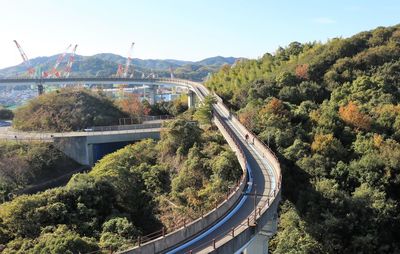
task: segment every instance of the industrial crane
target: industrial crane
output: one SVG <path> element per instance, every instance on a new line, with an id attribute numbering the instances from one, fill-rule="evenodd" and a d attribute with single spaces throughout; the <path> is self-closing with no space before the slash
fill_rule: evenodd
<path id="1" fill-rule="evenodd" d="M 118 64 L 118 68 L 116 73 L 116 77 L 122 77 L 124 70 L 123 65 L 122 64 Z"/>
<path id="2" fill-rule="evenodd" d="M 71 53 L 68 61 L 64 71 L 64 77 L 67 78 L 68 78 L 71 72 L 72 66 L 74 62 L 74 59 L 76 51 L 78 45 L 76 44 L 73 49 Z"/>
<path id="3" fill-rule="evenodd" d="M 132 52 L 134 44 L 134 42 L 132 42 L 128 55 L 128 59 L 127 57 L 125 68 L 123 77 L 126 78 L 128 74 L 129 68 L 131 61 Z M 132 70 L 132 74 L 134 73 Z"/>
<path id="4" fill-rule="evenodd" d="M 60 73 L 57 69 L 58 67 L 65 57 L 65 56 L 72 45 L 70 44 L 61 55 L 59 55 L 55 64 L 52 69 L 51 69 L 49 73 L 47 73 L 45 72 L 43 76 L 46 77 L 52 77 L 57 76 L 55 77 L 60 77 Z"/>
<path id="5" fill-rule="evenodd" d="M 172 66 L 171 65 L 169 69 L 170 71 L 170 78 L 173 79 L 174 79 L 174 75 Z"/>
<path id="6" fill-rule="evenodd" d="M 29 59 L 25 53 L 22 48 L 16 40 L 13 40 L 16 45 L 23 60 L 23 62 L 27 68 L 28 69 L 28 73 L 29 77 L 34 77 L 35 73 L 35 69 L 31 66 Z"/>

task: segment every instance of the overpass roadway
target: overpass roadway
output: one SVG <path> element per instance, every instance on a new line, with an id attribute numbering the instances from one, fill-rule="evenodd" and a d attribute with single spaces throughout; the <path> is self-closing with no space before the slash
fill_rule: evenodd
<path id="1" fill-rule="evenodd" d="M 149 242 L 139 241 L 139 245 L 123 253 L 255 253 L 267 253 L 268 249 L 267 243 L 270 236 L 276 232 L 277 207 L 280 199 L 281 185 L 281 172 L 279 163 L 273 152 L 260 141 L 238 121 L 223 103 L 222 99 L 212 93 L 200 83 L 177 79 L 151 79 L 147 80 L 115 78 L 68 78 L 70 79 L 34 80 L 30 79 L 0 80 L 0 84 L 43 83 L 61 84 L 86 83 L 118 83 L 155 85 L 164 84 L 184 87 L 188 89 L 202 101 L 208 94 L 217 97 L 217 102 L 213 107 L 213 120 L 231 147 L 235 151 L 244 172 L 244 176 L 235 190 L 224 202 L 204 216 L 193 221 L 170 233 L 161 235 L 155 239 L 149 237 Z"/>

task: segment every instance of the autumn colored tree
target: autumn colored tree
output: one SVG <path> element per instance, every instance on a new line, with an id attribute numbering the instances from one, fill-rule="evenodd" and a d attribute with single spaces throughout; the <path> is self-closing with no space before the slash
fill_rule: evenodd
<path id="1" fill-rule="evenodd" d="M 295 74 L 298 78 L 306 80 L 308 79 L 308 71 L 309 65 L 307 64 L 300 64 L 302 65 L 298 65 L 295 70 Z"/>
<path id="2" fill-rule="evenodd" d="M 287 115 L 288 113 L 288 111 L 286 110 L 282 101 L 276 98 L 273 98 L 270 102 L 266 104 L 260 112 L 261 114 L 270 113 L 277 115 Z"/>
<path id="3" fill-rule="evenodd" d="M 367 115 L 362 113 L 354 102 L 350 101 L 346 106 L 341 106 L 339 109 L 339 114 L 341 119 L 346 123 L 353 126 L 358 129 L 369 130 L 371 125 L 371 118 Z"/>
<path id="4" fill-rule="evenodd" d="M 144 106 L 139 97 L 139 95 L 133 93 L 129 93 L 124 98 L 119 101 L 119 104 L 123 111 L 127 113 L 132 117 L 140 117 L 146 115 L 148 115 L 151 109 L 147 107 Z"/>
<path id="5" fill-rule="evenodd" d="M 239 119 L 240 122 L 249 129 L 251 130 L 254 129 L 256 123 L 255 120 L 257 116 L 257 112 L 254 110 L 248 110 L 250 111 L 246 111 L 242 112 L 238 115 Z"/>
<path id="6" fill-rule="evenodd" d="M 314 140 L 311 145 L 311 149 L 313 152 L 321 154 L 327 156 L 339 157 L 345 153 L 344 149 L 340 141 L 333 136 L 333 134 L 329 133 L 331 134 L 316 134 L 314 138 Z"/>

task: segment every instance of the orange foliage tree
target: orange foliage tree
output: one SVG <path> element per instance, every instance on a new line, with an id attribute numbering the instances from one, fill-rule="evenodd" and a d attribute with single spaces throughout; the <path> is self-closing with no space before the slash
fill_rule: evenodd
<path id="1" fill-rule="evenodd" d="M 253 110 L 248 110 L 239 114 L 239 121 L 250 130 L 254 129 L 257 115 L 257 111 Z"/>
<path id="2" fill-rule="evenodd" d="M 140 100 L 139 95 L 131 93 L 124 96 L 126 97 L 122 99 L 118 102 L 123 111 L 127 113 L 132 117 L 139 117 L 144 115 L 148 115 L 150 111 L 150 108 L 144 106 L 142 102 Z"/>
<path id="3" fill-rule="evenodd" d="M 286 110 L 282 101 L 276 98 L 274 98 L 267 104 L 266 104 L 260 112 L 262 114 L 271 113 L 277 115 L 287 115 L 288 113 L 288 111 Z"/>
<path id="4" fill-rule="evenodd" d="M 299 78 L 306 80 L 308 79 L 308 73 L 309 65 L 307 64 L 300 64 L 302 65 L 298 65 L 295 70 L 295 75 Z"/>
<path id="5" fill-rule="evenodd" d="M 358 129 L 369 130 L 371 125 L 371 118 L 367 115 L 362 113 L 354 102 L 350 101 L 346 106 L 341 106 L 339 109 L 339 114 L 341 119 L 346 123 L 353 126 Z"/>

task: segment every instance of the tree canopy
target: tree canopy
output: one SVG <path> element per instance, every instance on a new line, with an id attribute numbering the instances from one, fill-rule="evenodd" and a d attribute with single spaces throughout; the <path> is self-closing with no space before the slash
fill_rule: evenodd
<path id="1" fill-rule="evenodd" d="M 400 184 L 399 180 L 400 158 L 400 106 L 400 25 L 391 27 L 380 27 L 374 30 L 360 33 L 348 38 L 335 38 L 326 42 L 300 43 L 294 42 L 272 54 L 267 53 L 259 60 L 242 60 L 233 67 L 222 68 L 205 84 L 219 94 L 232 109 L 237 111 L 240 121 L 271 146 L 278 155 L 283 171 L 283 201 L 281 207 L 278 233 L 271 242 L 271 253 L 400 253 L 400 216 Z"/>

